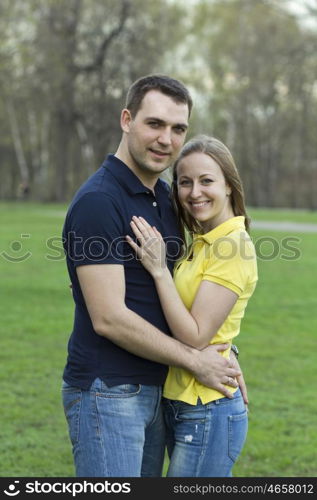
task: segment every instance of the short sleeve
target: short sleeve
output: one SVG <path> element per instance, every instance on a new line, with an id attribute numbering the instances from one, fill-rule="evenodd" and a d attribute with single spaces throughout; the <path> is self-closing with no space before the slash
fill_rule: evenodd
<path id="1" fill-rule="evenodd" d="M 210 246 L 202 279 L 214 282 L 232 290 L 239 296 L 243 293 L 252 277 L 256 265 L 254 248 L 252 242 L 247 238 L 239 236 L 239 237 L 229 235 L 229 236 L 218 239 Z"/>
<path id="2" fill-rule="evenodd" d="M 122 214 L 119 207 L 114 199 L 105 193 L 92 192 L 84 195 L 72 206 L 67 217 L 67 222 L 64 229 L 64 246 L 68 257 L 72 262 L 75 267 L 92 264 L 123 264 L 125 256 L 125 252 L 126 244 L 124 236 L 124 223 Z"/>

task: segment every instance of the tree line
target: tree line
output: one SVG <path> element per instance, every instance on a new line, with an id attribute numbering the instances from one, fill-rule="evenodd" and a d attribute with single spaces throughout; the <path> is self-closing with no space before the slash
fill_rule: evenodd
<path id="1" fill-rule="evenodd" d="M 120 137 L 119 117 L 126 92 L 132 81 L 145 74 L 157 72 L 180 78 L 191 90 L 195 103 L 188 137 L 201 133 L 212 134 L 224 141 L 233 152 L 245 186 L 247 203 L 254 206 L 287 207 L 317 209 L 317 195 L 317 3 L 300 3 L 306 7 L 304 20 L 288 9 L 288 2 L 281 0 L 203 0 L 192 3 L 168 0 L 27 0 L 2 0 L 0 8 L 0 24 L 2 36 L 0 47 L 0 159 L 0 199 L 31 199 L 43 201 L 68 201 L 85 178 L 96 170 L 108 152 L 114 152 Z"/>

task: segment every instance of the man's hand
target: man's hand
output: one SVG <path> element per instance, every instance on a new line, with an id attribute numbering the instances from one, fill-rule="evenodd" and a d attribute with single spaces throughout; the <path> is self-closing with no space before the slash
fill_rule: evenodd
<path id="1" fill-rule="evenodd" d="M 230 358 L 230 359 L 232 366 L 240 372 L 240 376 L 237 376 L 237 381 L 239 385 L 240 390 L 245 403 L 247 406 L 249 403 L 247 393 L 247 389 L 243 375 L 242 371 L 241 371 L 239 363 L 237 357 L 231 351 Z"/>
<path id="2" fill-rule="evenodd" d="M 241 376 L 239 365 L 223 357 L 220 352 L 225 351 L 230 346 L 227 344 L 215 344 L 207 347 L 198 353 L 198 366 L 194 374 L 197 379 L 203 384 L 218 391 L 228 398 L 232 398 L 233 396 L 226 386 L 238 387 L 238 384 L 235 378 Z"/>

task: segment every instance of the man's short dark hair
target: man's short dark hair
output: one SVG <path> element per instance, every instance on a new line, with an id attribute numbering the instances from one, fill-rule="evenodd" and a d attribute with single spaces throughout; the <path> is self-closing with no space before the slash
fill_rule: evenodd
<path id="1" fill-rule="evenodd" d="M 126 101 L 126 107 L 134 118 L 141 106 L 142 101 L 147 92 L 152 90 L 156 90 L 172 98 L 176 103 L 183 103 L 188 105 L 189 115 L 190 115 L 193 104 L 192 99 L 187 89 L 182 82 L 165 75 L 155 74 L 151 74 L 140 78 L 131 85 L 128 91 Z"/>

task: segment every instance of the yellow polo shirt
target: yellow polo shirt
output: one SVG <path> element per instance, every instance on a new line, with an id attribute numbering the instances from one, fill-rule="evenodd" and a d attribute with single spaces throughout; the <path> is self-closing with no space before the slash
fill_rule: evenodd
<path id="1" fill-rule="evenodd" d="M 248 234 L 245 229 L 243 216 L 238 216 L 229 219 L 206 234 L 194 235 L 192 255 L 186 257 L 176 264 L 174 271 L 174 281 L 179 294 L 188 310 L 190 310 L 201 282 L 205 280 L 217 283 L 235 292 L 239 296 L 236 303 L 221 327 L 211 340 L 210 344 L 231 343 L 233 338 L 239 334 L 241 321 L 244 315 L 248 300 L 254 291 L 258 277 L 255 248 Z M 198 397 L 204 404 L 223 397 L 221 393 L 205 386 L 196 380 L 192 374 L 182 368 L 170 367 L 167 379 L 164 388 L 164 397 L 174 400 L 180 400 L 196 406 Z M 230 348 L 222 353 L 227 359 L 230 354 Z M 237 389 L 227 386 L 233 393 Z"/>

